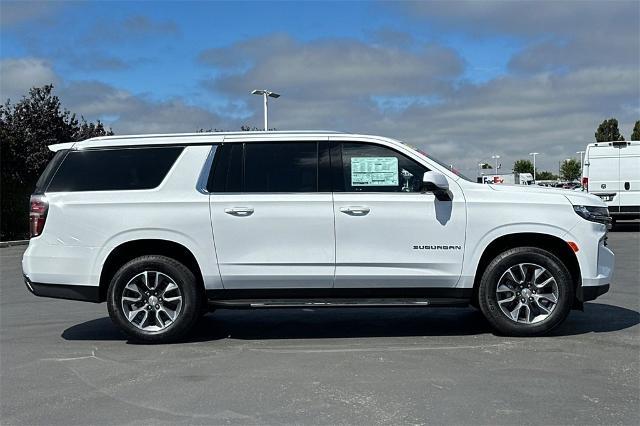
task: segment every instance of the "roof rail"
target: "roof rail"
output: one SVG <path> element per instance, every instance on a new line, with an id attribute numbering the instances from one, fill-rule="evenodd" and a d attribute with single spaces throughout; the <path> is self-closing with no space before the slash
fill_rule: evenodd
<path id="1" fill-rule="evenodd" d="M 279 131 L 244 131 L 222 132 L 205 132 L 183 133 L 151 134 L 118 135 L 93 137 L 85 141 L 111 140 L 126 139 L 165 138 L 209 136 L 216 135 L 216 136 L 235 135 L 264 135 L 265 133 L 270 134 L 306 134 L 321 133 L 342 134 L 347 133 L 333 130 L 293 130 Z"/>

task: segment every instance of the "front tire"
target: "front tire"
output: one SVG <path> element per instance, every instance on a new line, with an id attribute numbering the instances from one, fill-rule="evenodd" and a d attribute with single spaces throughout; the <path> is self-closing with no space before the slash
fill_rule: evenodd
<path id="1" fill-rule="evenodd" d="M 501 253 L 489 264 L 482 276 L 478 292 L 478 300 L 482 313 L 497 331 L 507 336 L 533 336 L 546 334 L 565 320 L 571 308 L 574 298 L 574 289 L 570 274 L 565 265 L 553 254 L 545 250 L 532 247 L 519 247 Z"/>
<path id="2" fill-rule="evenodd" d="M 156 255 L 149 255 L 136 258 L 122 266 L 112 278 L 107 295 L 107 303 L 109 314 L 113 322 L 132 340 L 153 343 L 166 343 L 182 339 L 199 319 L 203 303 L 194 274 L 184 265 L 172 258 Z"/>

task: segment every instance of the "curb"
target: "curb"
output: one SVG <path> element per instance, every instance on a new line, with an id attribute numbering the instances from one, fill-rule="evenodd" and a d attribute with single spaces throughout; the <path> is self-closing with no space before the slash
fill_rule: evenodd
<path id="1" fill-rule="evenodd" d="M 0 248 L 15 246 L 27 245 L 29 244 L 29 240 L 16 240 L 14 241 L 0 241 Z"/>

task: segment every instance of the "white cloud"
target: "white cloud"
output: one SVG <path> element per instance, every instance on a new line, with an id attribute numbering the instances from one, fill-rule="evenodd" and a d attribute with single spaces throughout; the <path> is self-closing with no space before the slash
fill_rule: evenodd
<path id="1" fill-rule="evenodd" d="M 230 119 L 224 119 L 212 112 L 201 107 L 190 105 L 184 100 L 180 98 L 174 98 L 163 101 L 152 100 L 143 95 L 136 95 L 103 83 L 90 81 L 75 81 L 60 87 L 59 94 L 64 104 L 72 111 L 83 115 L 89 119 L 103 119 L 117 134 L 169 133 L 176 132 L 193 132 L 199 129 L 218 128 L 233 130 L 240 128 L 240 124 Z"/>
<path id="2" fill-rule="evenodd" d="M 640 3 L 636 0 L 612 0 L 608 1 L 596 0 L 557 0 L 551 1 L 529 0 L 510 1 L 500 0 L 458 0 L 454 1 L 442 0 L 431 1 L 389 2 L 390 7 L 398 9 L 414 18 L 422 19 L 440 28 L 484 35 L 509 34 L 513 36 L 533 36 L 555 34 L 573 36 L 580 34 L 600 33 L 601 36 L 614 35 L 620 31 L 626 31 L 630 28 L 636 28 L 640 19 Z"/>
<path id="3" fill-rule="evenodd" d="M 494 152 L 502 155 L 505 169 L 532 150 L 540 152 L 539 165 L 555 171 L 558 159 L 573 155 L 593 139 L 594 130 L 603 119 L 616 116 L 626 137 L 640 114 L 640 44 L 638 19 L 640 3 L 634 2 L 574 2 L 545 2 L 542 8 L 538 2 L 465 2 L 428 2 L 388 6 L 410 12 L 413 18 L 447 31 L 482 37 L 517 37 L 526 46 L 511 58 L 506 75 L 478 84 L 463 81 L 465 62 L 454 49 L 438 44 L 422 44 L 417 38 L 394 30 L 376 32 L 372 41 L 330 38 L 300 41 L 284 33 L 242 40 L 225 47 L 205 50 L 199 56 L 198 63 L 210 66 L 214 77 L 201 82 L 211 96 L 215 110 L 192 105 L 191 100 L 180 96 L 161 101 L 96 81 L 60 81 L 45 60 L 34 58 L 5 60 L 2 64 L 2 95 L 23 95 L 29 87 L 55 81 L 64 106 L 90 119 L 105 118 L 117 133 L 179 132 L 205 128 L 236 129 L 242 124 L 261 126 L 262 102 L 247 93 L 254 88 L 267 88 L 283 93 L 270 107 L 270 124 L 280 129 L 323 128 L 398 137 L 472 173 L 478 161 L 486 161 Z M 176 34 L 170 21 L 118 21 L 118 25 L 133 24 L 149 32 Z M 239 121 L 245 111 L 250 115 L 246 121 Z"/>
<path id="4" fill-rule="evenodd" d="M 101 119 L 118 134 L 186 132 L 192 132 L 202 128 L 219 128 L 231 130 L 239 129 L 240 124 L 234 120 L 224 119 L 212 112 L 200 107 L 190 105 L 183 99 L 175 98 L 164 101 L 157 101 L 119 89 L 104 83 L 92 81 L 65 81 L 57 76 L 46 61 L 38 58 L 10 59 L 0 61 L 1 89 L 0 93 L 1 99 L 11 98 L 14 103 L 27 94 L 31 87 L 54 83 L 55 87 L 55 94 L 59 96 L 63 107 L 89 120 Z"/>
<path id="5" fill-rule="evenodd" d="M 534 68 L 478 84 L 455 80 L 462 72 L 462 62 L 454 52 L 434 44 L 420 50 L 402 50 L 390 45 L 369 45 L 351 40 L 323 40 L 304 43 L 280 35 L 247 40 L 224 49 L 209 50 L 200 54 L 200 60 L 227 69 L 222 75 L 206 82 L 207 87 L 232 99 L 245 97 L 249 88 L 264 87 L 281 92 L 283 96 L 274 101 L 271 110 L 271 123 L 278 129 L 322 128 L 379 134 L 399 138 L 418 146 L 471 173 L 478 161 L 486 159 L 496 152 L 502 155 L 505 168 L 510 168 L 515 159 L 526 157 L 532 149 L 544 153 L 540 160 L 540 166 L 555 169 L 555 158 L 570 156 L 593 140 L 594 130 L 603 119 L 613 116 L 618 117 L 625 135 L 636 118 L 633 113 L 640 97 L 640 70 L 613 55 L 605 65 L 575 61 L 572 67 L 555 72 Z M 254 124 L 259 125 L 261 103 L 257 101 L 247 105 L 254 113 Z"/>
<path id="6" fill-rule="evenodd" d="M 61 8 L 66 6 L 62 2 L 44 1 L 38 1 L 34 0 L 28 1 L 15 1 L 5 0 L 0 3 L 0 22 L 3 27 L 7 27 L 21 24 L 27 22 L 46 18 L 60 11 Z"/>
<path id="7" fill-rule="evenodd" d="M 350 39 L 331 39 L 302 43 L 282 34 L 247 40 L 232 45 L 227 48 L 206 50 L 199 55 L 200 62 L 230 69 L 220 77 L 208 82 L 208 87 L 225 94 L 236 96 L 244 93 L 251 87 L 268 87 L 274 90 L 280 90 L 294 96 L 313 94 L 313 98 L 339 99 L 345 97 L 365 99 L 371 96 L 391 95 L 398 96 L 430 94 L 448 90 L 452 81 L 461 75 L 464 63 L 453 49 L 433 44 L 420 46 L 414 50 L 406 50 L 387 45 L 372 45 Z"/>
<path id="8" fill-rule="evenodd" d="M 39 58 L 22 58 L 18 59 L 4 59 L 0 60 L 0 99 L 4 100 L 9 99 L 13 101 L 19 100 L 22 96 L 27 94 L 29 89 L 34 86 L 40 86 L 48 84 L 54 84 L 59 81 L 49 62 Z"/>

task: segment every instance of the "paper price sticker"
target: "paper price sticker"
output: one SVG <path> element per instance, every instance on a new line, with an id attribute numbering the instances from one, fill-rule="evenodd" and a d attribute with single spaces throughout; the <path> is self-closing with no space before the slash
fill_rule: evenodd
<path id="1" fill-rule="evenodd" d="M 398 169 L 398 159 L 395 157 L 351 157 L 351 186 L 398 186 L 399 182 Z"/>

